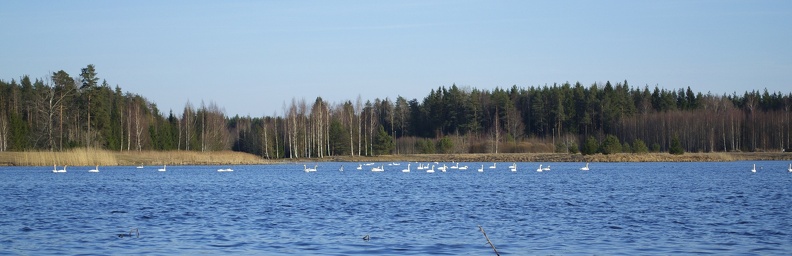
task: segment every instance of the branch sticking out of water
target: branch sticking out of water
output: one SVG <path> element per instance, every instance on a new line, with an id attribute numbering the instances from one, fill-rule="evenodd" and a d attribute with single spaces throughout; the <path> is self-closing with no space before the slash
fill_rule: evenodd
<path id="1" fill-rule="evenodd" d="M 484 236 L 487 241 L 487 244 L 491 246 L 493 250 L 496 254 L 498 256 L 500 256 L 494 245 L 490 240 L 485 232 L 481 226 L 480 225 L 478 226 L 480 230 Z"/>
<path id="2" fill-rule="evenodd" d="M 127 233 L 123 233 L 116 235 L 120 238 L 128 237 L 132 237 L 134 232 L 136 234 L 136 238 L 139 238 L 139 229 L 137 228 L 132 228 L 134 229 L 129 229 L 131 230 Z"/>

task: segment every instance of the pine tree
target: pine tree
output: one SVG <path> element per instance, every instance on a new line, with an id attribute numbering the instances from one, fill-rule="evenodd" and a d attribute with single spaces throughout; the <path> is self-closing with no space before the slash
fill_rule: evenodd
<path id="1" fill-rule="evenodd" d="M 678 137 L 679 136 L 674 136 L 672 139 L 670 148 L 669 149 L 669 153 L 672 154 L 676 155 L 680 155 L 684 154 L 684 149 L 683 149 Z"/>

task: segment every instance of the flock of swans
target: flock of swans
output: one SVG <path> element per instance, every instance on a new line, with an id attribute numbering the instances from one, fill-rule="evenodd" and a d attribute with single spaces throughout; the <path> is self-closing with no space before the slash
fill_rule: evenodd
<path id="1" fill-rule="evenodd" d="M 431 173 L 435 173 L 435 168 L 442 172 L 446 172 L 451 169 L 464 170 L 468 170 L 468 166 L 459 166 L 458 162 L 451 166 L 444 164 L 440 165 L 437 161 L 433 164 L 429 163 L 424 164 L 416 162 L 418 167 L 415 169 Z M 367 163 L 365 166 L 375 166 L 370 168 L 372 172 L 384 172 L 385 170 L 384 164 L 377 166 L 373 163 Z M 550 165 L 545 166 L 541 163 L 536 170 L 536 172 L 541 172 L 550 171 L 551 169 Z M 512 172 L 517 172 L 518 168 L 516 162 L 508 166 L 508 169 Z M 305 172 L 316 172 L 318 167 L 316 164 L 314 168 L 308 168 L 304 164 Z M 401 172 L 406 173 L 411 173 L 411 165 L 409 162 L 406 169 L 402 169 Z M 578 169 L 582 171 L 589 171 L 590 169 L 588 161 L 583 167 Z M 494 162 L 488 169 L 497 169 L 497 163 Z M 358 164 L 357 170 L 364 170 L 364 165 L 365 164 Z M 476 170 L 479 172 L 484 172 L 485 167 L 482 165 Z M 753 164 L 752 173 L 756 173 L 756 164 Z M 792 164 L 789 164 L 788 172 L 792 173 Z M 391 163 L 387 166 L 398 166 L 398 163 Z M 339 167 L 339 171 L 344 171 L 344 166 Z"/>
<path id="2" fill-rule="evenodd" d="M 434 164 L 426 163 L 425 165 L 421 163 L 416 163 L 418 167 L 415 169 L 424 171 L 428 173 L 435 173 L 435 166 L 437 166 L 437 171 L 446 172 L 450 169 L 463 170 L 468 170 L 468 166 L 459 166 L 458 162 L 451 166 L 444 164 L 441 167 L 439 163 L 435 162 Z M 385 172 L 385 165 L 374 166 L 374 163 L 367 163 L 366 166 L 373 166 L 371 169 L 372 172 Z M 551 171 L 550 165 L 544 166 L 541 163 L 535 172 Z M 305 173 L 316 172 L 318 168 L 318 164 L 311 168 L 303 164 Z M 66 167 L 69 165 L 64 166 L 63 169 L 59 169 L 54 164 L 52 172 L 55 173 L 67 173 Z M 508 166 L 508 169 L 512 172 L 517 172 L 518 168 L 516 162 Z M 233 172 L 233 169 L 229 168 L 222 168 L 217 170 L 217 172 Z M 411 172 L 411 165 L 409 162 L 406 169 L 402 169 L 401 172 L 406 173 Z M 590 170 L 588 162 L 578 170 L 586 171 Z M 99 167 L 98 165 L 93 169 L 88 170 L 89 173 L 99 173 Z M 158 169 L 159 172 L 167 172 L 167 165 L 163 165 L 163 167 Z M 750 171 L 753 173 L 757 173 L 756 164 L 755 163 Z M 493 163 L 488 169 L 497 169 L 497 163 Z M 477 172 L 484 172 L 484 165 L 482 165 L 477 170 Z M 363 170 L 363 164 L 358 164 L 357 170 Z M 788 168 L 788 172 L 792 173 L 792 164 L 790 164 Z M 399 166 L 399 163 L 392 163 L 387 166 Z M 342 172 L 345 170 L 343 164 L 338 170 Z M 142 169 L 142 166 L 137 166 L 136 169 Z"/>
<path id="3" fill-rule="evenodd" d="M 449 166 L 444 163 L 441 165 L 437 162 L 424 164 L 416 161 L 417 166 L 417 170 L 429 173 L 435 173 L 435 168 L 442 172 L 446 172 L 452 169 L 461 170 L 468 170 L 469 166 L 465 165 L 463 166 L 459 166 L 459 162 L 454 163 L 454 165 Z M 374 166 L 369 169 L 373 172 L 382 172 L 386 171 L 384 163 L 378 166 L 373 163 L 367 163 L 365 164 L 359 163 L 355 169 L 360 171 L 364 170 L 364 166 Z M 307 165 L 304 165 L 304 172 L 308 173 L 317 171 L 319 165 L 316 165 L 312 168 L 307 167 Z M 540 164 L 536 172 L 551 171 L 550 164 L 544 167 Z M 507 167 L 511 172 L 518 172 L 517 163 L 515 162 Z M 404 173 L 411 173 L 411 163 L 407 163 L 407 168 L 400 170 Z M 589 170 L 589 162 L 584 167 L 578 168 L 584 172 Z M 490 169 L 497 169 L 497 163 L 494 162 L 491 166 L 487 167 Z M 482 165 L 476 170 L 479 172 L 484 172 L 484 165 Z M 399 163 L 391 163 L 387 166 L 399 166 Z M 338 170 L 343 173 L 344 167 L 342 164 Z"/>
<path id="4" fill-rule="evenodd" d="M 56 164 L 51 172 L 55 173 L 66 173 L 66 167 L 69 165 L 65 165 L 62 169 L 58 169 Z M 233 172 L 234 170 L 230 168 L 222 168 L 217 170 L 217 172 Z M 91 173 L 98 173 L 99 171 L 99 167 L 97 164 L 94 169 L 89 169 L 88 172 Z M 158 169 L 158 172 L 166 172 L 167 170 L 167 165 L 163 165 L 163 167 Z M 136 169 L 142 169 L 145 167 L 141 166 L 137 166 Z M 313 171 L 317 171 L 314 167 Z"/>

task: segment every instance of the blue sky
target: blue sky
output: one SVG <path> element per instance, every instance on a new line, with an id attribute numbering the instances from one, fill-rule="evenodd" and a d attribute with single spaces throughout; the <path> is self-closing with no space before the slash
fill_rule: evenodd
<path id="1" fill-rule="evenodd" d="M 317 96 L 336 104 L 346 100 L 405 97 L 423 99 L 431 89 L 452 84 L 483 89 L 540 86 L 579 81 L 583 84 L 628 81 L 631 86 L 657 85 L 669 89 L 685 88 L 718 94 L 765 89 L 789 93 L 792 81 L 792 1 L 408 1 L 10 1 L 0 1 L 0 79 L 7 81 L 26 75 L 39 79 L 61 69 L 76 77 L 87 64 L 95 64 L 99 78 L 155 102 L 163 113 L 181 111 L 188 100 L 194 104 L 214 102 L 225 109 L 227 115 L 279 115 L 292 98 L 313 102 Z"/>

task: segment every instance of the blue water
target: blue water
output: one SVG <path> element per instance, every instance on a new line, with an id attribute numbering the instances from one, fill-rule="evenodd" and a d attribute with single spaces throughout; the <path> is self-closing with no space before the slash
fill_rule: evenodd
<path id="1" fill-rule="evenodd" d="M 100 167 L 100 173 L 87 173 L 88 167 L 69 167 L 67 173 L 56 174 L 46 167 L 0 167 L 0 254 L 169 254 L 323 255 L 495 255 L 477 226 L 482 226 L 501 255 L 657 255 L 702 254 L 791 255 L 792 250 L 792 173 L 786 172 L 788 162 L 757 161 L 718 163 L 591 163 L 591 171 L 580 171 L 581 163 L 551 163 L 552 171 L 536 172 L 539 163 L 518 163 L 518 172 L 507 171 L 508 163 L 501 163 L 496 170 L 486 168 L 492 163 L 468 163 L 470 170 L 429 173 L 412 168 L 410 173 L 400 172 L 407 166 L 385 166 L 386 172 L 357 171 L 357 163 L 319 163 L 318 172 L 304 173 L 302 164 L 251 166 L 230 166 L 235 172 L 216 172 L 229 166 L 169 166 L 167 172 L 158 172 L 156 167 Z M 118 237 L 134 228 L 139 230 L 141 236 Z M 755 162 L 758 173 L 749 172 Z M 475 171 L 483 164 L 485 173 Z M 345 172 L 337 171 L 342 164 Z"/>

